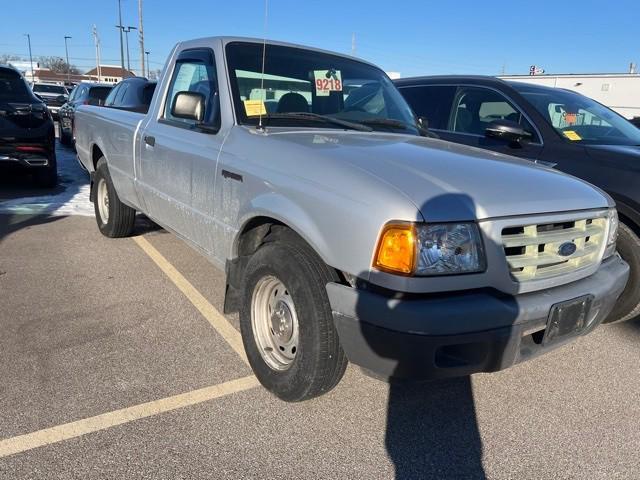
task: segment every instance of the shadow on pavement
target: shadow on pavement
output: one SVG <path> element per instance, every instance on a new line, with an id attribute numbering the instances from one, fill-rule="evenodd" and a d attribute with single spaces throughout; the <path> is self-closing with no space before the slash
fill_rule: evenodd
<path id="1" fill-rule="evenodd" d="M 0 213 L 0 244 L 9 235 L 21 229 L 27 229 L 34 226 L 55 222 L 66 217 L 63 216 L 35 215 L 24 215 L 6 214 Z"/>
<path id="2" fill-rule="evenodd" d="M 513 324 L 518 317 L 519 308 L 515 302 L 502 309 L 499 318 L 495 318 L 496 326 L 475 325 L 475 313 L 482 310 L 482 299 L 478 299 L 462 308 L 457 308 L 463 300 L 459 297 L 411 297 L 402 302 L 372 300 L 371 296 L 361 294 L 357 300 L 356 311 L 363 340 L 365 344 L 363 357 L 377 365 L 379 376 L 390 378 L 385 442 L 387 451 L 395 467 L 396 479 L 486 479 L 482 461 L 483 448 L 476 417 L 470 373 L 478 371 L 492 371 L 501 367 L 502 349 L 507 349 L 507 337 L 464 334 Z M 432 199 L 419 209 L 428 220 L 430 212 L 446 210 L 460 220 L 475 219 L 477 214 L 474 201 L 465 194 L 445 194 Z M 490 245 L 484 244 L 484 251 L 502 250 L 502 245 Z M 440 380 L 412 382 L 402 377 Z M 465 325 L 463 333 L 447 325 Z M 465 249 L 457 249 L 452 255 L 464 254 Z M 394 331 L 392 326 L 400 324 L 399 331 Z M 367 323 L 367 317 L 371 318 L 376 324 Z M 465 235 L 459 232 L 450 235 Z"/>

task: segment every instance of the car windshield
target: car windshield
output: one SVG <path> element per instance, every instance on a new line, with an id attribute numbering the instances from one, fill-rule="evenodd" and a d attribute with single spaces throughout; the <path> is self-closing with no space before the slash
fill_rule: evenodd
<path id="1" fill-rule="evenodd" d="M 522 83 L 513 82 L 512 86 L 534 106 L 567 141 L 584 144 L 611 145 L 640 145 L 640 130 L 614 111 L 591 99 L 580 94 L 561 89 L 539 88 Z"/>
<path id="2" fill-rule="evenodd" d="M 16 73 L 12 71 L 6 71 L 0 70 L 0 100 L 5 101 L 28 102 L 33 101 L 33 97 L 29 92 L 28 87 L 22 78 Z"/>
<path id="3" fill-rule="evenodd" d="M 410 108 L 384 72 L 373 66 L 348 58 L 316 51 L 286 46 L 266 45 L 264 72 L 262 76 L 262 61 L 263 45 L 258 43 L 234 42 L 226 46 L 227 60 L 230 72 L 232 92 L 237 116 L 240 124 L 258 125 L 261 113 L 264 125 L 281 126 L 308 126 L 318 128 L 376 130 L 401 133 L 419 134 L 415 118 Z M 359 128 L 361 124 L 367 128 Z"/>
<path id="4" fill-rule="evenodd" d="M 36 84 L 32 87 L 34 92 L 43 93 L 52 93 L 60 95 L 65 95 L 68 93 L 65 87 L 57 85 Z"/>

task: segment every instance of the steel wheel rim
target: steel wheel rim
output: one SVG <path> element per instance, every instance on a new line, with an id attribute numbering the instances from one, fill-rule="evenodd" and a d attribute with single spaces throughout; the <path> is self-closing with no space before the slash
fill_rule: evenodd
<path id="1" fill-rule="evenodd" d="M 108 192 L 107 183 L 105 179 L 101 178 L 98 183 L 97 194 L 96 200 L 98 205 L 98 209 L 100 217 L 102 224 L 107 224 L 109 217 L 109 197 Z"/>
<path id="2" fill-rule="evenodd" d="M 289 369 L 297 354 L 299 338 L 299 327 L 296 310 L 292 298 L 284 284 L 274 276 L 265 276 L 258 281 L 253 292 L 251 306 L 251 320 L 254 339 L 261 357 L 270 368 L 277 371 L 283 371 Z"/>

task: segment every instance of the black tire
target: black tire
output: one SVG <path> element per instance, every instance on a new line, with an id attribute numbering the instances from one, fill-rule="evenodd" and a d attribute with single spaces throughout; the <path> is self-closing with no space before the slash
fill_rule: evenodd
<path id="1" fill-rule="evenodd" d="M 60 133 L 59 142 L 63 145 L 67 146 L 71 145 L 71 136 L 65 133 L 61 126 L 60 129 Z"/>
<path id="2" fill-rule="evenodd" d="M 56 187 L 58 183 L 57 166 L 57 162 L 55 154 L 51 154 L 49 158 L 49 165 L 46 167 L 37 169 L 33 173 L 33 179 L 36 185 L 41 188 L 52 188 Z"/>
<path id="3" fill-rule="evenodd" d="M 640 239 L 630 227 L 620 222 L 619 229 L 619 234 L 617 242 L 617 249 L 622 258 L 630 265 L 630 274 L 628 282 L 622 294 L 619 298 L 614 308 L 608 317 L 603 323 L 611 323 L 631 320 L 640 317 Z"/>
<path id="4" fill-rule="evenodd" d="M 94 207 L 95 215 L 99 230 L 104 235 L 111 238 L 116 238 L 129 236 L 133 232 L 136 210 L 130 207 L 121 202 L 113 185 L 105 158 L 101 157 L 98 162 L 94 178 L 94 187 L 96 190 L 94 201 Z M 107 217 L 106 222 L 102 217 L 99 203 L 104 201 L 100 194 L 100 186 L 103 181 L 106 188 L 107 203 L 103 205 L 107 213 Z"/>
<path id="5" fill-rule="evenodd" d="M 263 386 L 281 399 L 290 402 L 303 401 L 328 392 L 338 384 L 346 369 L 347 358 L 340 344 L 326 290 L 326 283 L 335 280 L 335 275 L 307 245 L 293 233 L 285 229 L 284 233 L 272 235 L 251 257 L 246 268 L 240 308 L 240 324 L 243 341 L 249 362 L 256 376 Z M 273 369 L 263 358 L 254 336 L 251 305 L 256 286 L 264 277 L 275 277 L 285 285 L 294 303 L 298 319 L 299 333 L 297 350 L 292 362 L 285 371 Z"/>

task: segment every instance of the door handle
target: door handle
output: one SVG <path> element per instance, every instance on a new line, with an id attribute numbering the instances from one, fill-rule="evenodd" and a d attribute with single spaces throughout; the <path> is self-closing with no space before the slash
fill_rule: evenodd
<path id="1" fill-rule="evenodd" d="M 143 138 L 145 143 L 148 145 L 153 147 L 155 144 L 155 137 L 146 135 Z"/>

